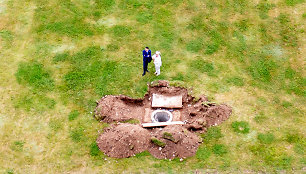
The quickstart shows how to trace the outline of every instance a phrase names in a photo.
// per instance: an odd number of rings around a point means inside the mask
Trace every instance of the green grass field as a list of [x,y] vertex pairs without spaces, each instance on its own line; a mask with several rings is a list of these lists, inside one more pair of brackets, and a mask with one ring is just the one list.
[[[194,173],[198,172],[239,173],[306,173],[305,136],[306,87],[305,70],[306,44],[306,0],[65,0],[0,0],[0,173]],[[107,124],[96,121],[92,113],[96,105],[95,101],[107,94],[124,94],[133,97],[142,97],[147,89],[147,83],[159,79],[169,80],[173,84],[190,87],[194,96],[205,94],[214,102],[226,103],[234,108],[230,119],[219,126],[209,129],[207,134],[200,135],[204,141],[195,156],[184,160],[159,160],[144,152],[128,159],[114,159],[106,156],[98,150],[95,139]],[[154,51],[161,50],[163,63],[159,78],[151,74],[142,77],[142,63],[141,50],[147,45]],[[155,71],[152,62],[148,70]]]

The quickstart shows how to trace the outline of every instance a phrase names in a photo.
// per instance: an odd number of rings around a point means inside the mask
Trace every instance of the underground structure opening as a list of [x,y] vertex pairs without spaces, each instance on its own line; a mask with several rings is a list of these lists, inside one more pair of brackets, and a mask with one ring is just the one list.
[[171,112],[164,110],[157,110],[153,112],[151,118],[153,123],[154,122],[170,122],[172,121],[172,117],[173,117]]

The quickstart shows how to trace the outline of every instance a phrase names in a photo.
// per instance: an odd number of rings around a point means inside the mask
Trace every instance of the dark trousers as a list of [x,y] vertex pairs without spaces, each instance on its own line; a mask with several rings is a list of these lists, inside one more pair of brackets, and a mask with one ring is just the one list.
[[148,69],[148,62],[147,61],[143,61],[143,74],[144,74],[148,71],[147,67]]

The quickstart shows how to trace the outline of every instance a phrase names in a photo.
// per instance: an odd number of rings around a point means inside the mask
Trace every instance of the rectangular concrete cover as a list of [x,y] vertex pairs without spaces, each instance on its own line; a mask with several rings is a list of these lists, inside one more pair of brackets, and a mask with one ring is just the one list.
[[168,96],[157,94],[153,94],[152,105],[152,107],[169,108],[182,108],[182,95],[174,96]]

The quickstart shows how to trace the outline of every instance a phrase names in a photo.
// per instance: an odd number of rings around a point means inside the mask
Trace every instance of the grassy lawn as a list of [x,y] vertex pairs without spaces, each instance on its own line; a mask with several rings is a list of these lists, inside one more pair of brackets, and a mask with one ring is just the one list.
[[[306,4],[305,0],[137,0],[0,0],[0,173],[169,173],[222,172],[226,173],[267,172],[304,173],[306,164],[305,115],[306,108],[305,75],[306,40]],[[148,152],[141,153],[132,158],[122,159],[109,158],[99,151],[94,141],[107,124],[101,123],[94,119],[92,113],[96,105],[95,101],[107,94],[124,94],[133,97],[142,97],[147,89],[147,83],[159,79],[169,80],[174,84],[178,84],[192,88],[193,95],[206,94],[213,102],[226,103],[233,107],[231,118],[219,126],[209,129],[207,133],[201,136],[204,142],[199,149],[196,156],[187,159],[163,160],[154,159]],[[159,50],[162,54],[163,64],[160,77],[156,77],[151,73],[142,77],[142,63],[141,50],[147,45],[154,51]],[[152,62],[148,70],[155,71]]]

